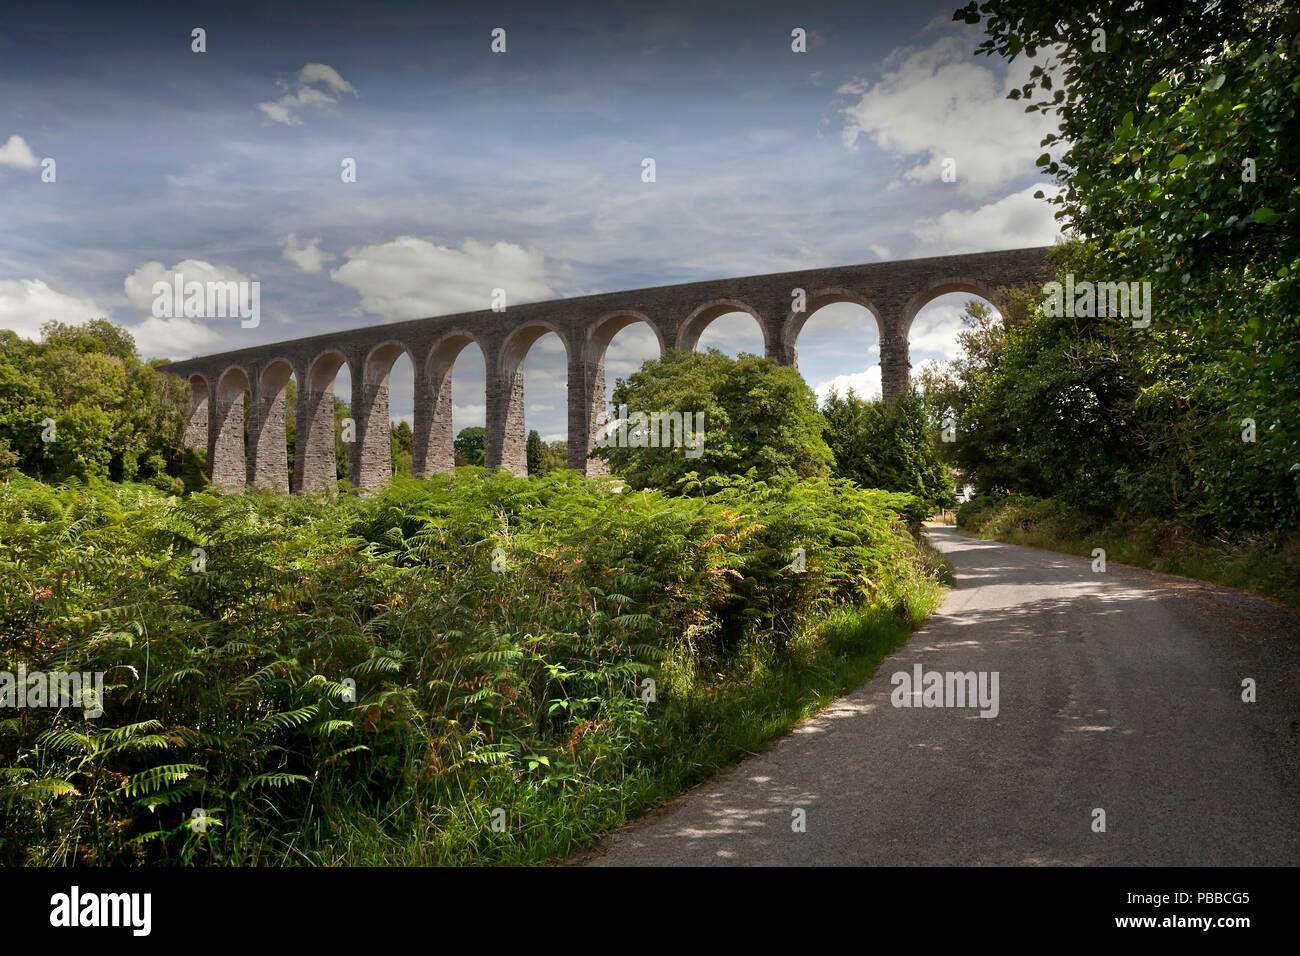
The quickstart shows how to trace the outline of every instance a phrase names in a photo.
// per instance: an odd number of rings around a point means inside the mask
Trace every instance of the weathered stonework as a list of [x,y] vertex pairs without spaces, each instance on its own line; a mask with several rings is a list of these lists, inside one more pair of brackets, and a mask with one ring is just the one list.
[[184,448],[208,450],[209,406],[209,390],[207,384],[201,376],[194,376],[191,381],[191,404],[189,417],[183,439]]
[[245,461],[245,397],[248,386],[247,376],[241,368],[231,367],[222,374],[216,389],[215,398],[209,402],[208,455],[211,483],[215,488],[228,491],[241,489],[248,482]]
[[[568,465],[592,474],[604,473],[604,462],[587,458],[605,421],[604,357],[613,334],[632,322],[645,321],[657,335],[662,349],[693,350],[708,322],[727,312],[744,311],[756,317],[764,337],[766,355],[783,364],[797,365],[797,337],[809,315],[832,302],[853,302],[869,309],[878,323],[883,393],[891,401],[907,388],[910,369],[908,338],[913,317],[929,300],[952,291],[979,295],[1004,308],[1004,291],[1050,280],[1045,248],[1034,248],[828,268],[685,284],[514,306],[501,313],[488,310],[342,331],[173,363],[164,370],[190,379],[194,397],[186,443],[208,448],[212,483],[228,490],[246,483],[273,488],[284,487],[284,385],[291,373],[298,384],[298,443],[291,486],[296,493],[331,490],[336,480],[332,382],[344,363],[352,376],[355,437],[349,453],[349,479],[362,492],[378,489],[391,477],[388,376],[396,357],[409,354],[415,371],[413,472],[423,475],[452,469],[451,368],[464,346],[477,343],[486,361],[486,464],[524,474],[526,467],[522,363],[533,340],[554,331],[568,352]],[[247,467],[244,450],[244,388],[250,391]],[[795,289],[803,289],[805,306],[799,313],[792,310]]]
[[248,428],[248,483],[255,487],[287,492],[290,488],[287,457],[286,414],[285,405],[287,386],[292,370],[286,361],[273,364],[262,373]]

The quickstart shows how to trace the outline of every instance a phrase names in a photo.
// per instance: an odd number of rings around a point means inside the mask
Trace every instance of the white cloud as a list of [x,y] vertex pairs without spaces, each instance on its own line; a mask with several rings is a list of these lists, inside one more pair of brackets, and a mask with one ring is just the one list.
[[606,351],[604,368],[607,391],[612,391],[617,379],[627,377],[640,369],[645,360],[659,358],[660,354],[658,339],[648,325],[643,322],[637,322],[625,328],[614,336]]
[[755,318],[747,312],[730,312],[719,316],[708,325],[701,334],[696,346],[696,351],[703,353],[710,348],[715,348],[730,356],[736,356],[742,352],[763,355],[765,349],[762,329]]
[[813,388],[819,405],[823,403],[829,393],[834,388],[842,398],[851,388],[859,398],[871,400],[882,398],[881,371],[879,365],[874,365],[863,371],[839,375],[828,381],[819,384]]
[[944,36],[925,48],[906,47],[895,51],[886,62],[890,66],[874,86],[861,78],[839,88],[851,100],[843,109],[843,145],[855,151],[861,137],[869,137],[880,148],[899,157],[921,157],[901,174],[908,183],[941,183],[945,158],[955,159],[956,188],[970,195],[983,196],[1036,169],[1033,161],[1044,151],[1039,142],[1056,127],[1045,114],[1024,112],[1024,103],[1005,99],[1010,88],[1022,86],[1036,60],[1020,57],[1010,65],[1004,78],[978,61],[971,52],[978,39],[964,31]]
[[209,352],[222,351],[221,346],[229,344],[228,337],[218,325],[182,318],[159,318],[151,316],[139,324],[128,328],[135,339],[138,353],[143,359],[160,358],[178,360]]
[[335,69],[325,64],[307,63],[292,80],[277,79],[277,85],[287,93],[278,100],[258,103],[259,108],[271,121],[293,126],[302,125],[302,121],[294,111],[305,106],[325,106],[337,103],[339,96],[346,93],[357,97],[358,92],[352,85],[343,79]]
[[229,266],[215,265],[202,260],[186,259],[167,269],[161,262],[149,261],[127,276],[124,281],[124,289],[129,302],[136,308],[152,313],[152,307],[155,297],[152,291],[154,283],[160,281],[172,283],[176,273],[181,273],[185,282],[212,282],[251,281],[251,277],[240,272]]
[[[921,355],[938,356],[945,360],[951,360],[959,357],[962,351],[957,338],[963,327],[962,315],[964,311],[964,305],[931,303],[921,310],[913,321],[909,336],[909,351],[914,361]],[[963,303],[971,296],[962,296]]]
[[[110,317],[110,311],[95,304],[93,300],[64,294],[52,290],[42,280],[2,280],[0,284],[0,328],[8,328],[29,339],[39,339],[41,324],[53,320],[78,326],[93,318]],[[228,336],[217,325],[182,318],[164,319],[150,316],[137,325],[124,327],[134,336],[138,353],[143,359],[158,358],[178,359],[215,350],[228,340]],[[161,275],[162,266],[158,263],[149,263],[127,278],[127,297],[137,303],[142,271],[148,275],[155,266]],[[152,296],[146,296],[143,308],[152,304]]]
[[0,280],[0,328],[12,330],[22,337],[32,340],[40,339],[40,326],[49,321],[57,321],[73,325],[80,325],[94,318],[107,317],[108,311],[96,305],[93,300],[60,293],[50,288],[44,281],[33,279],[19,280]]
[[252,281],[251,277],[229,266],[217,265],[201,260],[186,259],[167,269],[158,261],[147,262],[125,277],[124,288],[129,303],[135,308],[150,314],[139,324],[128,328],[136,338],[138,352],[142,358],[166,358],[176,360],[230,347],[231,329],[240,330],[240,324],[233,320],[199,320],[177,317],[156,317],[151,314],[155,297],[152,292],[153,283],[160,281],[171,283],[178,272],[185,282],[206,282]]
[[1048,197],[1054,196],[1060,188],[1048,185],[1040,187],[1032,186],[971,211],[951,210],[933,218],[918,220],[912,230],[921,242],[921,251],[927,254],[944,255],[1052,245],[1061,235],[1059,224],[1053,217],[1055,207],[1044,200],[1034,198],[1033,193],[1041,188]]
[[331,280],[357,290],[363,310],[389,321],[490,309],[493,289],[504,288],[507,306],[556,297],[541,252],[505,242],[490,244],[467,239],[459,250],[411,236],[402,236],[390,242],[350,249],[344,254],[349,261],[330,271]]
[[472,404],[470,405],[453,405],[454,430],[458,434],[461,429],[468,427],[484,427],[486,422],[486,404]]
[[324,262],[333,260],[337,257],[330,253],[323,253],[319,247],[321,237],[316,237],[304,243],[299,242],[295,234],[291,234],[281,239],[281,243],[283,247],[283,257],[297,265],[303,272],[314,274],[321,272]]
[[32,168],[38,165],[38,161],[26,142],[22,137],[14,134],[0,148],[0,165],[9,165],[21,168]]
[[309,85],[319,83],[328,87],[335,93],[350,93],[357,96],[357,91],[351,84],[344,80],[336,70],[326,64],[308,63],[301,69],[298,82]]
[[289,109],[284,105],[274,102],[264,102],[257,105],[272,121],[282,123],[286,125],[302,125],[300,120],[290,113]]
[[878,326],[874,315],[865,307],[849,302],[838,302],[820,307],[809,316],[800,334],[801,339],[810,332],[815,332],[834,355],[844,347],[844,339],[832,335],[856,337],[866,335],[874,337],[878,336]]

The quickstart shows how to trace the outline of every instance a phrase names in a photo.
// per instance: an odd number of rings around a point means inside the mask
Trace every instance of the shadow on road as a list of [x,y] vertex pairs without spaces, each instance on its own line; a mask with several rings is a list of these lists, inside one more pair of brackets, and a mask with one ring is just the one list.
[[[1235,591],[1117,565],[1095,574],[1088,559],[963,537],[948,529],[933,529],[932,538],[953,562],[958,577],[941,610],[864,685],[756,756],[657,815],[614,835],[591,864],[1155,864],[1188,865],[1295,864],[1300,857],[1300,811],[1296,719],[1300,711],[1300,619],[1286,610]],[[926,671],[998,674],[998,716],[984,718],[972,707],[895,706],[893,674],[914,672],[916,664]],[[1256,703],[1241,700],[1246,677],[1261,689]],[[1094,830],[1097,810],[1105,812],[1106,831]]]

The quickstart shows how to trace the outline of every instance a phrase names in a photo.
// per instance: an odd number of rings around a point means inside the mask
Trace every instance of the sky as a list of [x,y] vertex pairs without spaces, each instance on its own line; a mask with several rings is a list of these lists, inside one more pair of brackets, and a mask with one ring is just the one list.
[[[487,308],[494,287],[516,303],[735,276],[1050,244],[1059,237],[1051,206],[1031,194],[1052,189],[1035,166],[1047,120],[1004,98],[1031,66],[975,56],[979,28],[951,22],[956,3],[538,3],[397,3],[29,5],[7,9],[0,31],[0,326],[35,340],[43,323],[107,317],[133,331],[141,356],[177,359],[338,330]],[[821,396],[832,387],[879,393],[878,336],[869,312],[839,303],[811,315],[798,342],[800,371]],[[191,278],[258,281],[261,322],[153,316],[152,283],[177,271]],[[566,436],[564,346],[552,333],[536,341],[525,361],[526,426],[552,441]],[[912,365],[955,357],[964,294],[934,300],[916,319],[911,340]],[[454,429],[484,424],[483,358],[471,345],[453,368]],[[607,357],[607,388],[658,352],[648,327],[634,324],[615,337]],[[709,325],[699,346],[762,353],[761,335],[751,316],[734,313]],[[403,356],[391,376],[391,415],[409,419],[413,404],[411,363]],[[504,30],[504,53],[492,50],[495,30]],[[654,182],[642,178],[646,158],[655,160]],[[351,389],[345,369],[336,387],[345,398]]]

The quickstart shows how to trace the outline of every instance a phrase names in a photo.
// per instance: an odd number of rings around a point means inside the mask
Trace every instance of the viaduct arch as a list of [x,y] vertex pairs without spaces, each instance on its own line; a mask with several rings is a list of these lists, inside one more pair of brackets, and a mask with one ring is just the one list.
[[[377,489],[390,478],[388,376],[396,358],[407,353],[415,370],[413,471],[418,476],[452,469],[451,369],[459,353],[472,342],[482,351],[486,365],[486,466],[526,471],[522,364],[531,344],[544,333],[555,332],[567,351],[568,466],[592,474],[603,473],[604,462],[587,458],[605,423],[605,353],[615,333],[632,322],[644,322],[654,331],[661,349],[693,350],[707,324],[723,312],[744,311],[754,316],[762,330],[767,356],[784,365],[797,365],[797,338],[810,314],[833,302],[852,302],[868,309],[878,322],[883,394],[890,401],[907,389],[910,367],[908,336],[913,318],[928,301],[952,291],[979,295],[1003,309],[1007,291],[1050,280],[1046,247],[845,266],[675,285],[513,306],[500,313],[491,310],[383,324],[179,361],[162,368],[189,381],[192,397],[186,445],[206,448],[212,484],[230,491],[249,485],[308,493],[333,488],[336,472],[332,383],[345,364],[352,380],[352,415],[356,428],[347,470],[352,484],[363,492]],[[285,439],[285,388],[291,376],[297,383],[297,445],[292,476],[288,475]],[[793,309],[796,289],[803,290],[804,308]]]

